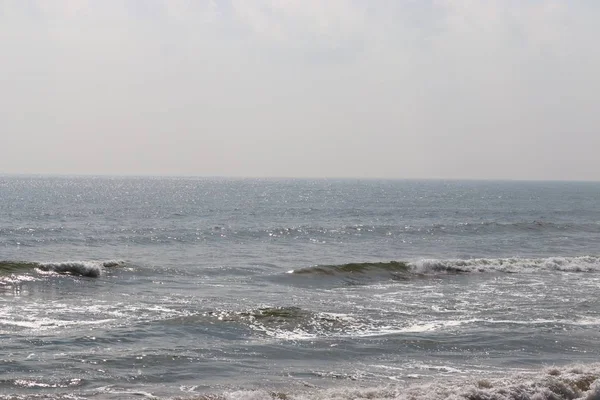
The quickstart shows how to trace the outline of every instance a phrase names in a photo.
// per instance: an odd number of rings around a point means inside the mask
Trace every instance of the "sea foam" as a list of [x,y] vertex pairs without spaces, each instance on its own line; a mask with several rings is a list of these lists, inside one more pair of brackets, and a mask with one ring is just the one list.
[[534,273],[542,271],[547,272],[591,272],[600,271],[600,257],[594,256],[580,256],[575,257],[521,258],[517,257],[511,258],[485,258],[463,259],[424,259],[412,261],[367,262],[330,265],[317,265],[288,271],[289,274],[305,276],[329,276],[356,281],[378,278],[389,278],[399,280],[404,280],[425,275],[484,273]]
[[582,365],[557,368],[550,368],[536,372],[522,372],[510,375],[485,378],[441,379],[431,381],[425,384],[419,383],[408,383],[404,385],[385,385],[369,388],[355,388],[348,384],[345,388],[325,389],[312,389],[289,391],[270,391],[264,390],[240,391],[203,395],[195,398],[199,400],[240,400],[269,399],[278,400],[282,399],[299,400],[460,400],[600,400],[600,364]]
[[29,271],[36,270],[41,272],[63,274],[98,278],[106,268],[112,268],[124,265],[124,261],[112,260],[107,261],[75,261],[53,262],[8,261],[0,261],[0,275],[4,275],[9,276],[14,274],[25,273]]

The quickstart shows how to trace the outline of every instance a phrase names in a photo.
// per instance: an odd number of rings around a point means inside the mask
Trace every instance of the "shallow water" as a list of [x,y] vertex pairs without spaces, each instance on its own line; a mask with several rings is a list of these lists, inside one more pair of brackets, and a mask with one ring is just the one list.
[[305,180],[239,180],[156,178],[72,178],[0,177],[0,398],[126,398],[138,396],[236,398],[542,398],[595,398],[600,356],[600,261],[598,247],[600,236],[600,183]]

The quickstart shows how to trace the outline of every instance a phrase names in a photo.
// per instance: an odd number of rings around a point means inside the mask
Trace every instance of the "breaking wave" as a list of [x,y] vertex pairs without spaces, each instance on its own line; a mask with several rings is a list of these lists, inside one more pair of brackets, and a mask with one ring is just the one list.
[[[168,398],[195,400],[596,400],[600,399],[600,363],[589,364],[547,368],[537,371],[521,371],[517,373],[498,374],[467,378],[447,379],[437,379],[424,383],[407,381],[402,384],[384,384],[373,387],[359,387],[349,382],[342,387],[320,388],[303,381],[293,382],[293,388],[242,390],[202,393]],[[49,383],[32,380],[19,379],[1,382],[12,386],[32,388],[72,388],[82,385],[80,378]],[[167,397],[158,397],[144,391],[132,389],[126,391],[108,387],[103,387],[87,393],[93,395],[119,394],[121,398],[144,397],[158,399]],[[72,399],[74,395],[65,393],[25,394],[27,395],[0,394],[0,399],[30,399],[34,398],[61,399]],[[331,377],[344,379],[344,377],[331,373]]]
[[78,276],[91,277],[95,278],[100,276],[105,268],[110,268],[122,266],[126,262],[117,260],[110,260],[106,261],[76,261],[54,262],[9,261],[0,261],[0,276],[8,276],[21,273],[27,273],[32,271],[62,274]]
[[320,312],[315,312],[292,306],[293,307],[264,307],[239,311],[227,310],[219,310],[206,312],[201,315],[193,317],[194,319],[213,320],[244,326],[254,332],[267,337],[289,340],[303,340],[321,337],[356,335],[362,330],[366,331],[369,327],[365,321],[358,321],[353,317],[343,314]]
[[581,256],[579,257],[560,257],[538,258],[452,259],[443,260],[435,259],[425,259],[417,261],[398,261],[353,263],[333,265],[319,265],[291,270],[287,273],[297,276],[317,277],[332,276],[351,281],[358,281],[380,277],[397,280],[405,280],[421,276],[445,274],[491,273],[533,273],[541,271],[582,272],[595,272],[600,271],[600,256]]
[[227,392],[219,394],[207,394],[193,397],[197,400],[238,400],[242,399],[255,400],[261,399],[284,400],[325,400],[329,399],[342,400],[496,400],[600,400],[600,364],[589,364],[546,369],[532,372],[522,372],[518,374],[479,379],[474,378],[458,380],[440,380],[423,384],[391,385],[369,388],[356,388],[349,385],[343,388],[321,389],[298,389],[290,392],[261,390]]

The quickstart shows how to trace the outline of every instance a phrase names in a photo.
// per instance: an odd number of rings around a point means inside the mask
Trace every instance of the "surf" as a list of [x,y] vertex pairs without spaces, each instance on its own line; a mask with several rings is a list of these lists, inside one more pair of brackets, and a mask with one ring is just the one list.
[[118,267],[124,265],[125,261],[115,260],[109,260],[105,261],[75,261],[53,262],[14,261],[0,261],[0,276],[4,276],[17,274],[34,272],[47,273],[53,273],[63,275],[69,275],[96,278],[101,276],[105,269]]
[[558,272],[577,273],[596,272],[600,271],[600,257],[588,255],[589,256],[565,257],[528,258],[513,257],[509,258],[441,259],[422,259],[414,261],[363,262],[327,265],[316,265],[289,270],[287,274],[299,278],[337,278],[347,282],[358,283],[381,279],[404,280],[435,276],[467,274],[498,273],[525,273],[529,274]]

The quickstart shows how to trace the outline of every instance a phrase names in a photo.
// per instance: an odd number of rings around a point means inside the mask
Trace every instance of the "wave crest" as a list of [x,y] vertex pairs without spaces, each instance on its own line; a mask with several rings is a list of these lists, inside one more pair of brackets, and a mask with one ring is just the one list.
[[224,310],[217,310],[204,313],[200,318],[211,320],[216,319],[220,321],[243,325],[257,333],[274,338],[290,340],[301,340],[349,334],[359,328],[365,328],[365,323],[357,324],[354,318],[344,314],[340,314],[320,312],[315,312],[293,306],[289,307],[265,307],[250,309],[242,311]]
[[430,275],[449,274],[487,273],[533,273],[541,271],[550,272],[554,271],[569,272],[600,272],[600,256],[581,256],[579,257],[516,258],[442,259],[425,259],[414,261],[367,262],[332,265],[319,265],[291,270],[287,273],[297,276],[317,277],[329,276],[338,277],[350,281],[357,281],[373,279],[378,277],[388,279],[403,280]]
[[76,261],[54,262],[9,261],[0,261],[0,275],[8,275],[20,273],[25,273],[35,270],[45,272],[70,275],[89,277],[99,277],[104,269],[118,267],[124,265],[125,261],[113,260],[105,261]]
[[392,261],[388,262],[375,262],[353,263],[334,265],[320,265],[288,271],[290,273],[303,275],[341,275],[362,274],[383,272],[402,275],[410,271],[410,267],[408,263],[400,261]]

